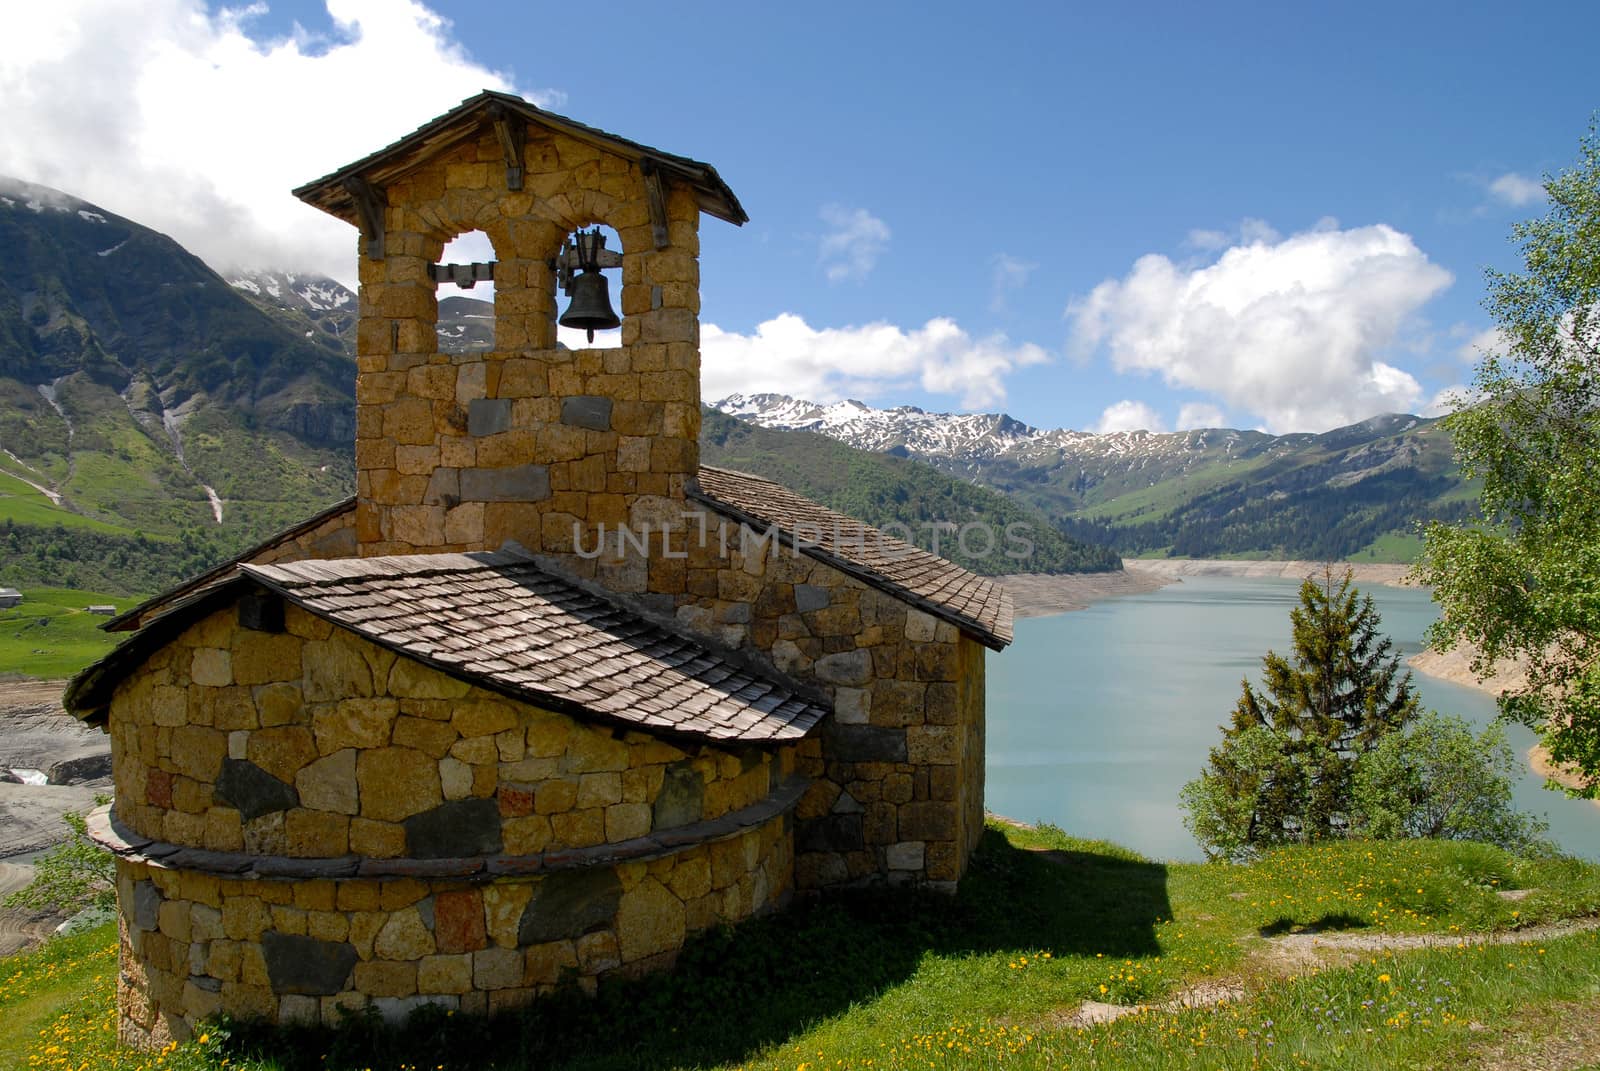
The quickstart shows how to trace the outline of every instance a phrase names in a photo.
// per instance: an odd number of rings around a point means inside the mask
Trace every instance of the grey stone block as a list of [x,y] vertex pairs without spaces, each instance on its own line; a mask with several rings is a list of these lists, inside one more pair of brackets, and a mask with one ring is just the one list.
[[599,396],[573,396],[562,399],[561,422],[565,424],[600,431],[611,430],[612,399]]
[[460,501],[460,481],[458,469],[441,467],[435,469],[430,478],[423,500],[424,504],[433,505],[443,504],[449,507]]
[[512,423],[512,401],[508,399],[491,399],[484,398],[471,400],[468,407],[468,433],[473,436],[487,436],[510,430]]
[[829,589],[822,586],[807,584],[797,584],[794,588],[794,594],[797,612],[806,612],[822,609],[830,605],[831,599]]
[[271,988],[275,994],[299,994],[319,996],[335,995],[344,989],[358,957],[356,949],[347,942],[329,942],[307,937],[268,931],[262,935],[261,943]]
[[459,479],[460,493],[463,501],[508,501],[529,502],[546,500],[550,494],[548,469],[545,465],[528,464],[503,468],[471,468],[460,470]]
[[502,850],[501,819],[497,801],[491,798],[451,801],[403,820],[408,854],[415,859],[441,859],[496,854]]
[[899,730],[866,725],[846,725],[835,722],[827,729],[828,753],[830,758],[846,762],[907,762],[907,751],[904,733]]
[[813,671],[817,677],[831,684],[856,686],[865,685],[871,679],[872,667],[871,653],[864,648],[824,656],[813,664]]
[[159,909],[163,899],[159,891],[151,881],[139,881],[134,884],[132,919],[134,925],[142,930],[153,931],[158,927]]
[[218,799],[239,811],[243,819],[247,821],[270,813],[292,809],[300,804],[299,794],[294,787],[278,779],[248,760],[224,759],[215,787],[215,794]]
[[622,887],[614,869],[606,868],[554,873],[544,879],[525,910],[519,925],[519,945],[524,946],[577,937],[610,923],[615,916],[622,894]]
[[820,819],[799,822],[796,834],[796,849],[801,852],[848,852],[860,850],[864,844],[862,816],[858,814],[836,814]]
[[668,765],[654,804],[652,830],[665,830],[701,821],[704,811],[704,778],[687,761]]

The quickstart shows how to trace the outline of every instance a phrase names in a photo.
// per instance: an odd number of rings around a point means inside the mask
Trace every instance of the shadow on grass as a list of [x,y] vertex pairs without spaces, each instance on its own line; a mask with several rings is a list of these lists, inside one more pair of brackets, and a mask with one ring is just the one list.
[[1157,954],[1155,924],[1171,917],[1165,866],[1088,852],[1033,852],[1017,849],[993,829],[986,833],[956,897],[889,891],[839,894],[728,930],[706,933],[689,942],[672,973],[606,985],[592,999],[570,990],[488,1022],[424,1011],[399,1030],[361,1019],[337,1030],[304,1027],[285,1031],[235,1023],[227,1049],[234,1058],[252,1054],[290,1071],[399,1066],[454,1069],[656,1068],[740,1062],[810,1026],[908,981],[926,957],[1045,950],[1058,957],[1103,954],[1124,959]]
[[1287,916],[1283,916],[1258,928],[1258,933],[1263,937],[1272,937],[1290,933],[1301,933],[1312,934],[1331,931],[1345,931],[1369,928],[1370,923],[1361,917],[1343,912],[1325,914],[1309,923],[1302,924]]

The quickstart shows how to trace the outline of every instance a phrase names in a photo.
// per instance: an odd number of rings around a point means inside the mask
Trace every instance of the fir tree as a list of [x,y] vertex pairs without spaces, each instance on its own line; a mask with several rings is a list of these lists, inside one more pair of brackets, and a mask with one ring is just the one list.
[[1221,744],[1211,750],[1207,769],[1181,791],[1186,823],[1210,856],[1233,857],[1273,844],[1321,839],[1349,830],[1353,776],[1359,758],[1402,729],[1418,714],[1418,698],[1390,638],[1379,633],[1380,617],[1372,601],[1354,588],[1349,570],[1338,576],[1328,566],[1320,578],[1308,577],[1300,587],[1299,604],[1291,613],[1294,652],[1287,658],[1271,651],[1263,658],[1263,684],[1259,691],[1246,680]]

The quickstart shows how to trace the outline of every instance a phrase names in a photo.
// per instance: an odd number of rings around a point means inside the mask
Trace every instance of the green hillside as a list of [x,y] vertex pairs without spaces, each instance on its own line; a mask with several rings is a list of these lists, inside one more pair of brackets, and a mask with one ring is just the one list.
[[1004,539],[994,553],[983,554],[984,544],[975,536],[968,546],[979,554],[966,554],[943,527],[938,552],[975,572],[990,575],[1023,572],[1087,572],[1120,569],[1120,558],[1108,549],[1065,536],[1038,513],[999,493],[944,473],[924,462],[856,449],[816,433],[764,429],[707,409],[702,416],[701,453],[703,463],[747,471],[768,478],[835,509],[880,527],[896,523],[909,526],[919,545],[932,548],[932,523],[957,526],[977,522],[1001,534],[1009,524],[1025,525],[1034,549],[1024,558],[1006,557]]

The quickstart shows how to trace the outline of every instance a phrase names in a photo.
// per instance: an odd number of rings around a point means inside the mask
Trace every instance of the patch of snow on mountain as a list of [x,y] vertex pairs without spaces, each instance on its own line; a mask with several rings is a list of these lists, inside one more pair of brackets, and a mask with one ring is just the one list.
[[236,289],[245,290],[258,295],[261,293],[261,288],[258,283],[251,279],[246,277],[242,277],[230,281],[230,285]]
[[124,240],[104,250],[97,251],[96,255],[100,257],[106,257],[120,250],[131,239],[125,238]]
[[107,218],[99,213],[83,209],[79,209],[77,215],[86,221],[103,223],[107,222]]

